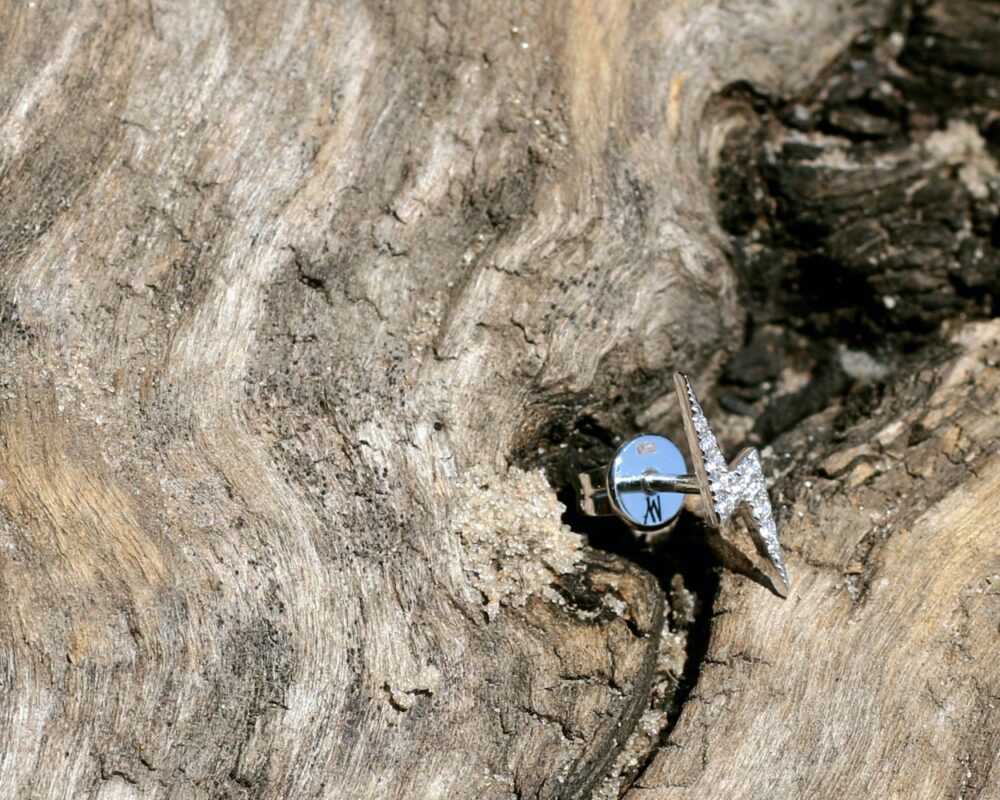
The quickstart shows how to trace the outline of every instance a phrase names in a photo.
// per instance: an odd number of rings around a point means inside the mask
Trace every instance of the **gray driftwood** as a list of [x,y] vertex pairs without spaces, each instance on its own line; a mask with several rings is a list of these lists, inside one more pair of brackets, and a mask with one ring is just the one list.
[[681,366],[708,392],[727,357],[742,344],[748,312],[718,214],[712,174],[741,167],[723,160],[728,135],[756,124],[744,104],[718,100],[735,83],[776,98],[803,92],[887,6],[805,2],[234,3],[153,1],[127,4],[0,3],[0,796],[15,798],[390,798],[627,797],[894,796],[988,796],[997,789],[996,516],[987,504],[998,488],[995,328],[967,328],[962,361],[929,366],[840,444],[809,420],[767,451],[780,482],[794,594],[783,603],[743,576],[723,577],[700,678],[679,713],[649,717],[649,706],[683,669],[684,591],[673,592],[672,613],[657,579],[625,558],[599,553],[563,524],[553,488],[535,465],[560,456],[551,432],[593,414],[620,433],[671,421],[670,371]]

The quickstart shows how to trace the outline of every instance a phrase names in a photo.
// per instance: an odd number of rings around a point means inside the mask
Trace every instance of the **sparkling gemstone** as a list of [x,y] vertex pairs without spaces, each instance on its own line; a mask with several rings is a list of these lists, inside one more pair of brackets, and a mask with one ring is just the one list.
[[698,454],[708,477],[708,486],[702,490],[704,500],[711,505],[721,522],[726,522],[743,503],[747,504],[765,550],[787,586],[788,580],[779,542],[759,453],[752,449],[736,468],[730,467],[687,378],[682,378],[686,397],[681,397],[682,402],[686,401],[690,412],[689,440],[693,448],[698,447]]

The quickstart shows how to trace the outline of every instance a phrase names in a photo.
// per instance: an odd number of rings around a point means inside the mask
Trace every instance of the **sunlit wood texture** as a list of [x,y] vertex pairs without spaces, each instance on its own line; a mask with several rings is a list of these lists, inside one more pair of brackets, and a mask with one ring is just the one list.
[[1000,321],[970,324],[956,335],[957,353],[904,379],[872,417],[841,438],[830,434],[831,414],[819,415],[774,446],[787,448],[794,470],[782,480],[787,524],[783,532],[793,569],[794,592],[785,603],[774,599],[746,580],[725,576],[715,606],[711,642],[698,683],[667,743],[627,795],[628,800],[709,797],[941,797],[996,798],[1000,792],[1000,662],[996,656],[1000,615],[1000,517],[993,503],[1000,492]]
[[[725,132],[738,123],[711,100],[734,81],[784,95],[808,86],[879,7],[802,2],[255,4],[0,2],[0,588],[0,786],[5,797],[363,798],[584,797],[603,776],[646,704],[665,614],[661,587],[629,562],[591,552],[561,524],[553,493],[541,475],[512,468],[513,454],[536,448],[552,422],[611,407],[608,419],[662,420],[671,369],[681,365],[709,386],[724,356],[741,343],[744,314],[715,217],[710,179]],[[886,595],[876,574],[867,606],[831,589],[848,539],[812,538],[806,521],[790,532],[791,568],[800,593],[783,605],[741,583],[725,584],[705,679],[641,786],[688,782],[703,764],[702,795],[756,780],[754,766],[787,751],[779,784],[822,794],[801,759],[846,753],[866,770],[881,766],[849,736],[921,747],[919,735],[873,738],[911,709],[919,725],[932,697],[952,725],[948,702],[989,713],[989,687],[947,682],[954,661],[985,646],[986,638],[950,646],[951,629],[912,627],[890,642],[860,614],[875,608],[889,621],[937,619],[946,597],[933,569],[943,519],[972,550],[984,546],[978,507],[996,470],[988,464],[876,554],[917,592]],[[853,703],[886,703],[880,718],[831,728],[807,675],[869,675],[876,663],[895,699],[852,691]],[[940,686],[922,687],[908,666],[884,659],[925,650]],[[831,486],[824,515],[862,501]],[[776,639],[769,672],[754,660],[763,635]],[[886,754],[926,770],[929,749]],[[765,750],[743,755],[761,733],[748,716],[771,724]],[[775,693],[738,707],[751,670],[755,693]],[[727,750],[711,750],[715,738],[739,734]]]

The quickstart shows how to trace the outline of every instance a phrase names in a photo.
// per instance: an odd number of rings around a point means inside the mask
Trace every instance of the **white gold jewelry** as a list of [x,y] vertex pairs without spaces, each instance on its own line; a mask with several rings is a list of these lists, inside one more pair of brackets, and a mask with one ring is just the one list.
[[681,510],[685,494],[700,494],[708,524],[717,528],[726,524],[738,511],[746,522],[758,552],[775,568],[787,592],[789,584],[759,454],[755,448],[745,448],[728,464],[703,412],[688,378],[680,373],[674,373],[675,386],[694,470],[688,474],[684,458],[677,446],[665,437],[645,434],[630,438],[619,447],[609,465],[579,474],[577,489],[581,512],[591,516],[616,515],[632,528],[641,531],[656,531],[666,528]]

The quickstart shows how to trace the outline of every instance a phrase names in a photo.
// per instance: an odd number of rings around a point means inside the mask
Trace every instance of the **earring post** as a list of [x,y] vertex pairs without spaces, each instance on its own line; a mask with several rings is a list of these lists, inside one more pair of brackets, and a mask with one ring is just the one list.
[[641,475],[629,476],[623,476],[616,479],[615,484],[620,491],[642,491],[650,495],[662,492],[671,492],[689,494],[696,494],[700,492],[700,486],[697,476],[693,474],[675,475],[665,475],[657,473],[645,473]]

